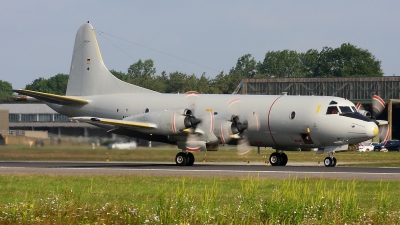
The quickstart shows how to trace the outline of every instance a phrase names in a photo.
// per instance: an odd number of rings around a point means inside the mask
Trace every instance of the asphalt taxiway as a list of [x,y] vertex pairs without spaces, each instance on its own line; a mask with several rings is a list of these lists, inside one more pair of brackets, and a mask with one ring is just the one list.
[[288,163],[288,165],[283,167],[274,167],[266,165],[262,163],[206,163],[200,162],[196,163],[192,166],[177,166],[173,163],[145,162],[74,162],[48,161],[44,162],[40,161],[0,161],[0,174],[38,174],[61,175],[126,175],[133,174],[167,176],[197,176],[201,177],[220,176],[242,177],[251,176],[256,176],[262,178],[313,178],[336,179],[384,180],[400,180],[400,168],[394,167],[369,167],[345,166],[327,167],[313,163]]

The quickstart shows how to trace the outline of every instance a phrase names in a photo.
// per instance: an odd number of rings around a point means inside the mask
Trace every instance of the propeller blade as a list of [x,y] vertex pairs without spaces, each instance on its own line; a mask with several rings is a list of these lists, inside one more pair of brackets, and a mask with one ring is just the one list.
[[363,103],[357,103],[356,108],[358,110],[365,110],[362,104]]
[[390,128],[389,125],[383,125],[379,127],[379,131],[380,141],[384,143],[382,144],[386,144],[387,140],[388,142],[390,132]]
[[244,122],[247,122],[248,129],[258,131],[260,130],[260,121],[259,116],[257,112],[258,111],[253,111],[248,117],[246,121]]
[[186,144],[186,150],[192,152],[200,151],[201,149],[201,144],[200,144],[198,139],[198,135],[196,134],[189,133],[187,137]]
[[238,116],[240,111],[241,104],[241,100],[239,98],[235,98],[231,100],[228,104],[228,109],[234,116]]
[[373,95],[372,103],[373,117],[374,118],[376,119],[382,112],[385,108],[386,107],[386,103],[379,96],[375,95]]
[[240,156],[243,156],[249,154],[251,150],[251,145],[250,147],[249,142],[247,138],[243,138],[238,141],[237,147],[238,153],[236,153]]
[[198,97],[199,97],[199,93],[195,91],[190,91],[185,93],[185,98],[189,106],[189,108],[192,112],[193,115],[195,115],[195,109]]

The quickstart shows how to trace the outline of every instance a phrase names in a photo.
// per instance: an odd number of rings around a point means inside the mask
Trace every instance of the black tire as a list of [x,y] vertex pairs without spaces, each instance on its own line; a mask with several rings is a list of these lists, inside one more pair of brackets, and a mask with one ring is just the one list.
[[337,163],[337,161],[335,157],[334,156],[332,162],[331,167],[335,167]]
[[327,167],[331,167],[333,162],[331,161],[333,161],[330,157],[326,157],[324,160],[324,165]]
[[275,152],[276,153],[272,153],[270,156],[269,161],[272,166],[279,166],[281,163],[281,158],[279,154]]
[[286,166],[287,162],[288,162],[288,158],[286,154],[285,153],[281,153],[283,154],[280,154],[281,159],[280,166]]
[[175,160],[176,164],[179,166],[183,166],[187,165],[188,159],[187,155],[185,153],[181,152],[180,152],[176,155]]
[[186,166],[192,166],[194,164],[195,160],[195,159],[194,155],[190,152],[189,151],[186,155],[187,157],[187,161],[188,159]]

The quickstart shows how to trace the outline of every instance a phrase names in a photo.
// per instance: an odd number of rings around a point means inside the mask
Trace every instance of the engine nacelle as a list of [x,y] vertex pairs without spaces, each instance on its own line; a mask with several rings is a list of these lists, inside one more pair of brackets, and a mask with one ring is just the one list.
[[240,138],[240,134],[246,129],[247,129],[247,125],[240,122],[239,118],[238,116],[228,115],[217,115],[219,116],[215,116],[214,123],[215,121],[215,127],[214,132],[215,136],[217,136],[223,144],[227,143],[233,138],[235,139]]
[[181,132],[185,129],[193,127],[202,121],[192,115],[192,111],[189,109],[167,109],[162,111],[156,111],[130,116],[125,118],[123,120],[149,123],[153,123],[157,125],[158,129],[151,129],[139,128],[138,130],[145,133],[165,135],[170,135],[175,134]]
[[359,113],[370,118],[371,118],[371,113],[369,111],[365,110],[358,110]]

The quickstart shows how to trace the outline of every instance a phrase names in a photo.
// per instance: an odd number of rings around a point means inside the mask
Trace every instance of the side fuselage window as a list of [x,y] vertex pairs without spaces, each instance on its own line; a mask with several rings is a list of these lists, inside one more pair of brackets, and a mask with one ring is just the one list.
[[339,112],[338,108],[335,106],[332,106],[328,107],[326,115],[327,113],[327,115],[330,114],[338,114]]

